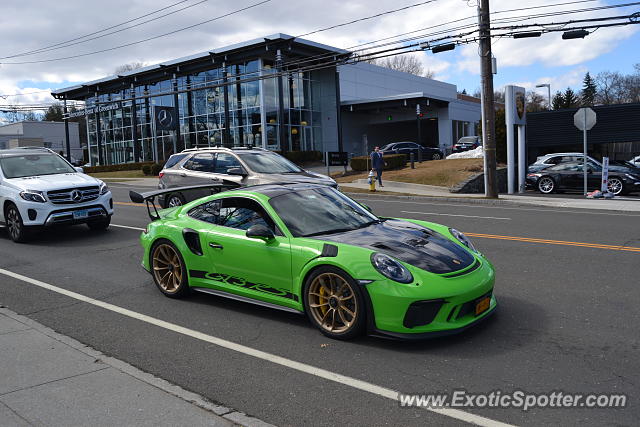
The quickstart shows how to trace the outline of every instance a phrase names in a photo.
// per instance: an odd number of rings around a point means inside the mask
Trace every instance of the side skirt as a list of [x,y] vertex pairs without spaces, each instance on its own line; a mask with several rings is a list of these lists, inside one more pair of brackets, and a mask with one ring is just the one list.
[[270,308],[292,313],[300,314],[304,314],[304,312],[295,309],[257,300],[242,296],[208,288],[195,287],[191,287],[191,290],[223,297],[239,301],[253,304]]

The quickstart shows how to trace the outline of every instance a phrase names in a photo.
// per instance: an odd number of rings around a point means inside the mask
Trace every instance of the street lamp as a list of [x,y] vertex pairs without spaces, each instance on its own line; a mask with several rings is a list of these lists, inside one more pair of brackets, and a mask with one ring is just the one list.
[[535,86],[538,88],[546,87],[548,90],[548,109],[551,110],[551,99],[550,95],[551,91],[550,88],[550,84],[539,84]]

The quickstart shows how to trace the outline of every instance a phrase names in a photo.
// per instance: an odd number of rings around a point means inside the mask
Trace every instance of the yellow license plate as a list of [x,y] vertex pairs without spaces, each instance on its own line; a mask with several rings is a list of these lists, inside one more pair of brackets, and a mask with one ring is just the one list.
[[487,296],[476,303],[475,310],[475,315],[477,316],[481,314],[487,310],[490,306],[491,297]]

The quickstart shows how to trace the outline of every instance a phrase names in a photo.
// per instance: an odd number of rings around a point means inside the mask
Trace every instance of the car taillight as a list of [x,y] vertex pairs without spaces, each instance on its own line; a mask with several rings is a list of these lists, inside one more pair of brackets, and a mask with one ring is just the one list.
[[160,172],[158,177],[161,178],[164,176],[164,172]]

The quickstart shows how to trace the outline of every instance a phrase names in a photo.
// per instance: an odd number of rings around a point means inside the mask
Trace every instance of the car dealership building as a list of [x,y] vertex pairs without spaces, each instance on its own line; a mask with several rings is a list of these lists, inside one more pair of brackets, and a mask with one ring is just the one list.
[[364,63],[337,65],[352,56],[348,51],[283,34],[270,36],[233,45],[104,78],[53,92],[52,96],[64,101],[85,101],[85,109],[72,112],[71,116],[86,115],[90,163],[105,165],[139,161],[161,161],[186,148],[220,145],[229,147],[253,145],[279,151],[343,151],[356,155],[367,153],[374,146],[399,141],[417,141],[426,146],[436,146],[447,152],[459,137],[475,134],[482,110],[477,99],[458,95],[454,85]]

